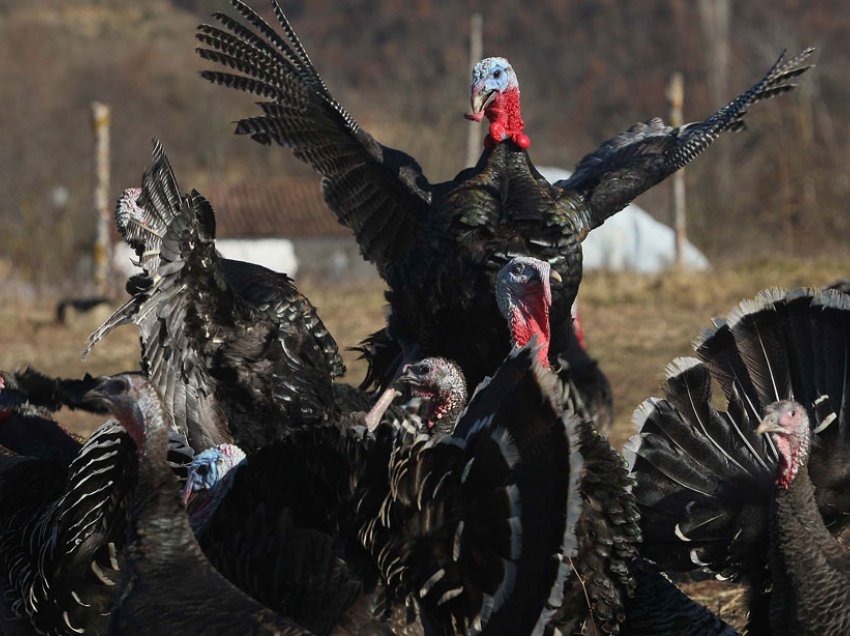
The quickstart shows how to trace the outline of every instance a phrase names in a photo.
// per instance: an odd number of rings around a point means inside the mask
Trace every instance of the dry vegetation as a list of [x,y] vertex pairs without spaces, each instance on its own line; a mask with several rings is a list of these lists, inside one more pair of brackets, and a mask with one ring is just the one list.
[[[672,272],[650,277],[608,273],[588,274],[582,284],[581,305],[589,346],[610,378],[618,412],[612,442],[619,448],[631,432],[630,416],[636,404],[656,392],[666,364],[674,357],[690,353],[690,342],[713,315],[724,314],[740,300],[768,287],[822,286],[850,272],[850,260],[793,260],[749,262],[700,274]],[[66,327],[55,324],[53,307],[44,305],[33,307],[0,307],[0,368],[10,369],[29,363],[49,373],[72,376],[88,371],[95,374],[135,368],[138,354],[137,336],[133,328],[122,328],[103,341],[85,365],[79,357],[88,333],[105,317],[105,312],[78,318]],[[351,346],[383,323],[382,286],[373,284],[342,286],[307,280],[298,284],[314,302],[342,346]],[[727,619],[741,625],[743,593],[738,587],[709,582],[688,585],[690,592]],[[64,413],[65,420],[81,432],[87,432],[98,420]],[[364,366],[348,351],[349,381],[356,382],[362,377]]]
[[[755,0],[731,5],[728,69],[712,62],[716,46],[701,8],[712,1],[654,0],[609,1],[559,0],[519,3],[512,0],[467,0],[462,2],[371,0],[283,0],[283,4],[327,84],[364,127],[384,143],[407,150],[421,162],[431,180],[450,178],[460,169],[468,124],[460,118],[468,98],[468,17],[475,10],[484,14],[485,53],[507,55],[518,70],[523,93],[523,112],[536,163],[569,167],[609,136],[635,123],[669,111],[664,89],[673,71],[683,71],[686,87],[685,117],[704,117],[761,76],[783,47],[796,52],[811,43],[819,47],[817,70],[802,80],[799,92],[753,109],[749,132],[724,139],[688,170],[690,224],[694,241],[714,260],[777,249],[799,256],[818,254],[826,247],[848,253],[845,237],[850,223],[843,211],[850,192],[850,177],[844,163],[850,151],[847,69],[850,61],[850,17],[844,1]],[[0,294],[24,288],[36,296],[51,288],[77,292],[90,283],[89,253],[95,230],[90,205],[92,145],[88,103],[95,99],[113,104],[113,195],[136,182],[147,163],[151,136],[161,137],[180,168],[181,182],[203,191],[210,181],[236,182],[307,170],[284,150],[266,149],[231,134],[233,119],[255,113],[251,97],[208,85],[196,76],[203,65],[194,54],[194,27],[227,0],[151,0],[140,4],[119,0],[0,0],[0,91],[4,112],[0,128],[0,261],[12,265],[13,282],[0,278]],[[640,202],[663,218],[667,205],[667,189],[661,186]],[[58,205],[53,194],[60,185],[68,191],[67,202]],[[267,0],[251,0],[254,6],[267,7]]]

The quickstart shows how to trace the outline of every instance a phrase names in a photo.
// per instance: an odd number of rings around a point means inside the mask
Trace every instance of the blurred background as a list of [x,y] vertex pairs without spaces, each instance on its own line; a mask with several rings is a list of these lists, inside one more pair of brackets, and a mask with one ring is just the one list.
[[[674,71],[684,75],[684,120],[701,119],[757,80],[785,47],[793,54],[809,45],[817,46],[817,70],[802,79],[799,91],[755,109],[746,133],[726,136],[686,171],[689,237],[714,263],[774,253],[798,256],[847,253],[850,138],[850,13],[842,0],[700,0],[539,0],[533,3],[505,0],[443,2],[432,0],[286,0],[283,5],[327,85],[362,125],[383,143],[406,150],[420,161],[431,181],[452,178],[462,167],[468,126],[460,116],[468,106],[470,15],[481,12],[485,55],[504,55],[514,63],[522,91],[524,116],[536,164],[568,168],[600,142],[636,122],[668,114],[667,86]],[[112,106],[110,203],[125,186],[136,185],[148,162],[151,137],[163,139],[183,185],[205,192],[209,187],[309,174],[309,169],[280,149],[267,149],[232,135],[232,120],[255,112],[249,96],[209,85],[196,75],[203,66],[194,53],[194,27],[227,4],[219,0],[0,0],[0,236],[1,291],[35,296],[81,289],[91,281],[93,150],[90,102],[97,99]],[[656,217],[668,221],[670,189],[665,183],[638,201]]]
[[[284,0],[283,7],[333,94],[380,142],[406,150],[420,161],[431,181],[452,178],[463,166],[470,126],[480,141],[487,129],[462,119],[469,97],[471,16],[483,16],[483,55],[504,55],[514,63],[522,91],[523,114],[535,164],[568,169],[605,139],[641,120],[669,116],[668,83],[676,71],[684,77],[684,120],[702,119],[758,80],[786,47],[793,54],[815,45],[817,68],[800,79],[798,91],[753,108],[745,133],[726,135],[685,171],[689,240],[711,261],[712,269],[699,273],[663,270],[648,276],[607,272],[587,274],[580,298],[591,354],[599,357],[614,386],[621,437],[626,436],[631,409],[654,391],[669,358],[687,353],[689,341],[712,314],[727,312],[736,301],[770,285],[822,285],[850,272],[848,199],[850,194],[850,17],[845,0],[756,0],[537,0],[439,1],[430,0]],[[111,106],[109,205],[125,187],[137,185],[149,162],[151,137],[162,138],[183,189],[198,188],[216,207],[220,236],[300,237],[297,283],[314,300],[342,347],[354,344],[383,323],[382,287],[369,264],[361,264],[354,241],[317,199],[319,179],[284,149],[264,147],[233,135],[233,121],[256,112],[250,96],[207,84],[197,76],[203,65],[194,53],[194,28],[217,10],[229,10],[224,0],[0,0],[0,336],[0,368],[34,363],[56,373],[112,371],[137,365],[138,350],[133,329],[103,344],[87,368],[78,362],[83,340],[101,315],[75,327],[54,323],[57,301],[94,295],[92,257],[95,238],[93,100]],[[637,201],[657,219],[671,223],[671,186],[667,181]],[[118,273],[111,287],[111,305],[121,301],[124,275]],[[359,381],[360,363],[348,355],[352,381]],[[278,257],[292,249],[269,244]],[[271,19],[264,0],[252,1]],[[342,280],[339,271],[364,274]],[[329,268],[309,271],[324,258]]]

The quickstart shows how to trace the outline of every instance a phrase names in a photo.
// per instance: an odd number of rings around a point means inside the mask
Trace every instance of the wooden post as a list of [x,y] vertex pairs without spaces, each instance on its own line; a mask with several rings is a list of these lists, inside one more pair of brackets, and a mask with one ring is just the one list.
[[[712,110],[726,103],[730,98],[728,84],[731,55],[730,33],[731,29],[731,0],[700,0],[698,4],[701,24],[706,42],[707,66]],[[718,199],[725,201],[729,200],[732,193],[733,174],[730,153],[730,144],[718,144],[713,150],[714,160],[710,163],[713,174],[712,187]]]
[[[471,16],[470,27],[470,71],[478,61],[480,61],[483,55],[483,18],[481,13],[475,13]],[[482,143],[483,135],[481,131],[481,125],[476,122],[469,122],[467,146],[466,166],[474,166],[477,162],[482,150]]]
[[111,251],[110,226],[112,221],[109,206],[109,191],[110,169],[109,153],[110,141],[109,131],[110,119],[110,109],[108,105],[98,102],[91,102],[95,148],[94,163],[95,180],[93,203],[97,215],[96,236],[93,255],[94,265],[94,273],[97,295],[109,296],[109,282],[111,266]]
[[[672,180],[673,195],[672,199],[673,207],[673,218],[675,233],[675,266],[681,269],[684,265],[684,255],[686,240],[686,210],[685,179],[684,168],[673,173]],[[667,92],[667,96],[670,103],[670,124],[675,127],[681,126],[683,122],[683,110],[684,88],[683,75],[677,71],[671,77]]]

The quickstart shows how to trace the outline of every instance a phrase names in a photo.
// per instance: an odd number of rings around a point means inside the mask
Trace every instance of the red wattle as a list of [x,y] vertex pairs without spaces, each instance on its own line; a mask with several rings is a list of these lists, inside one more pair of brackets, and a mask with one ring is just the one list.
[[530,139],[525,133],[521,133],[519,134],[512,135],[512,141],[519,147],[524,150],[529,148],[531,144]]
[[523,149],[527,149],[530,145],[530,139],[523,132],[524,125],[521,115],[519,92],[518,87],[506,91],[498,96],[487,108],[484,113],[491,122],[490,131],[490,137],[496,144],[508,139]]
[[496,121],[491,123],[489,127],[489,132],[491,139],[498,143],[505,140],[508,136],[504,126],[500,122]]
[[521,347],[527,345],[536,335],[536,345],[538,349],[538,362],[544,367],[550,367],[548,356],[550,340],[549,317],[549,305],[542,296],[526,300],[523,310],[518,308],[514,310],[511,322],[511,329],[514,342],[516,346]]

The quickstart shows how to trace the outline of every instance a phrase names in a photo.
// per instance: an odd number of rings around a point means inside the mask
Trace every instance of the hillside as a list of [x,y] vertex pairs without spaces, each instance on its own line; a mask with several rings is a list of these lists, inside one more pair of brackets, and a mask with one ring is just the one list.
[[[844,209],[850,192],[850,116],[847,71],[850,66],[850,16],[840,0],[806,3],[790,0],[734,3],[729,30],[729,63],[726,74],[714,70],[717,38],[709,34],[701,2],[544,0],[532,4],[503,0],[457,2],[368,0],[292,0],[283,3],[314,61],[333,91],[364,127],[386,144],[402,147],[419,159],[432,180],[451,177],[460,167],[468,124],[459,117],[468,104],[467,18],[475,9],[484,13],[486,54],[504,54],[514,62],[523,91],[524,115],[537,163],[568,167],[605,138],[639,120],[667,113],[665,86],[673,70],[685,73],[687,116],[703,117],[761,76],[784,46],[795,52],[810,43],[820,47],[817,71],[803,80],[801,90],[753,112],[748,132],[722,141],[688,171],[690,227],[693,240],[715,260],[776,251],[798,255],[848,251],[843,237],[850,228]],[[4,106],[0,152],[0,231],[0,259],[14,276],[50,289],[84,285],[89,275],[87,256],[92,239],[90,100],[113,104],[112,191],[136,183],[147,162],[150,138],[162,137],[184,180],[201,189],[208,183],[307,171],[280,148],[266,149],[231,135],[233,119],[255,112],[249,97],[207,85],[196,76],[202,66],[193,53],[195,25],[226,4],[220,0],[160,0],[138,3],[121,0],[0,1],[0,97]],[[663,215],[669,195],[665,185],[648,194],[643,204]]]

